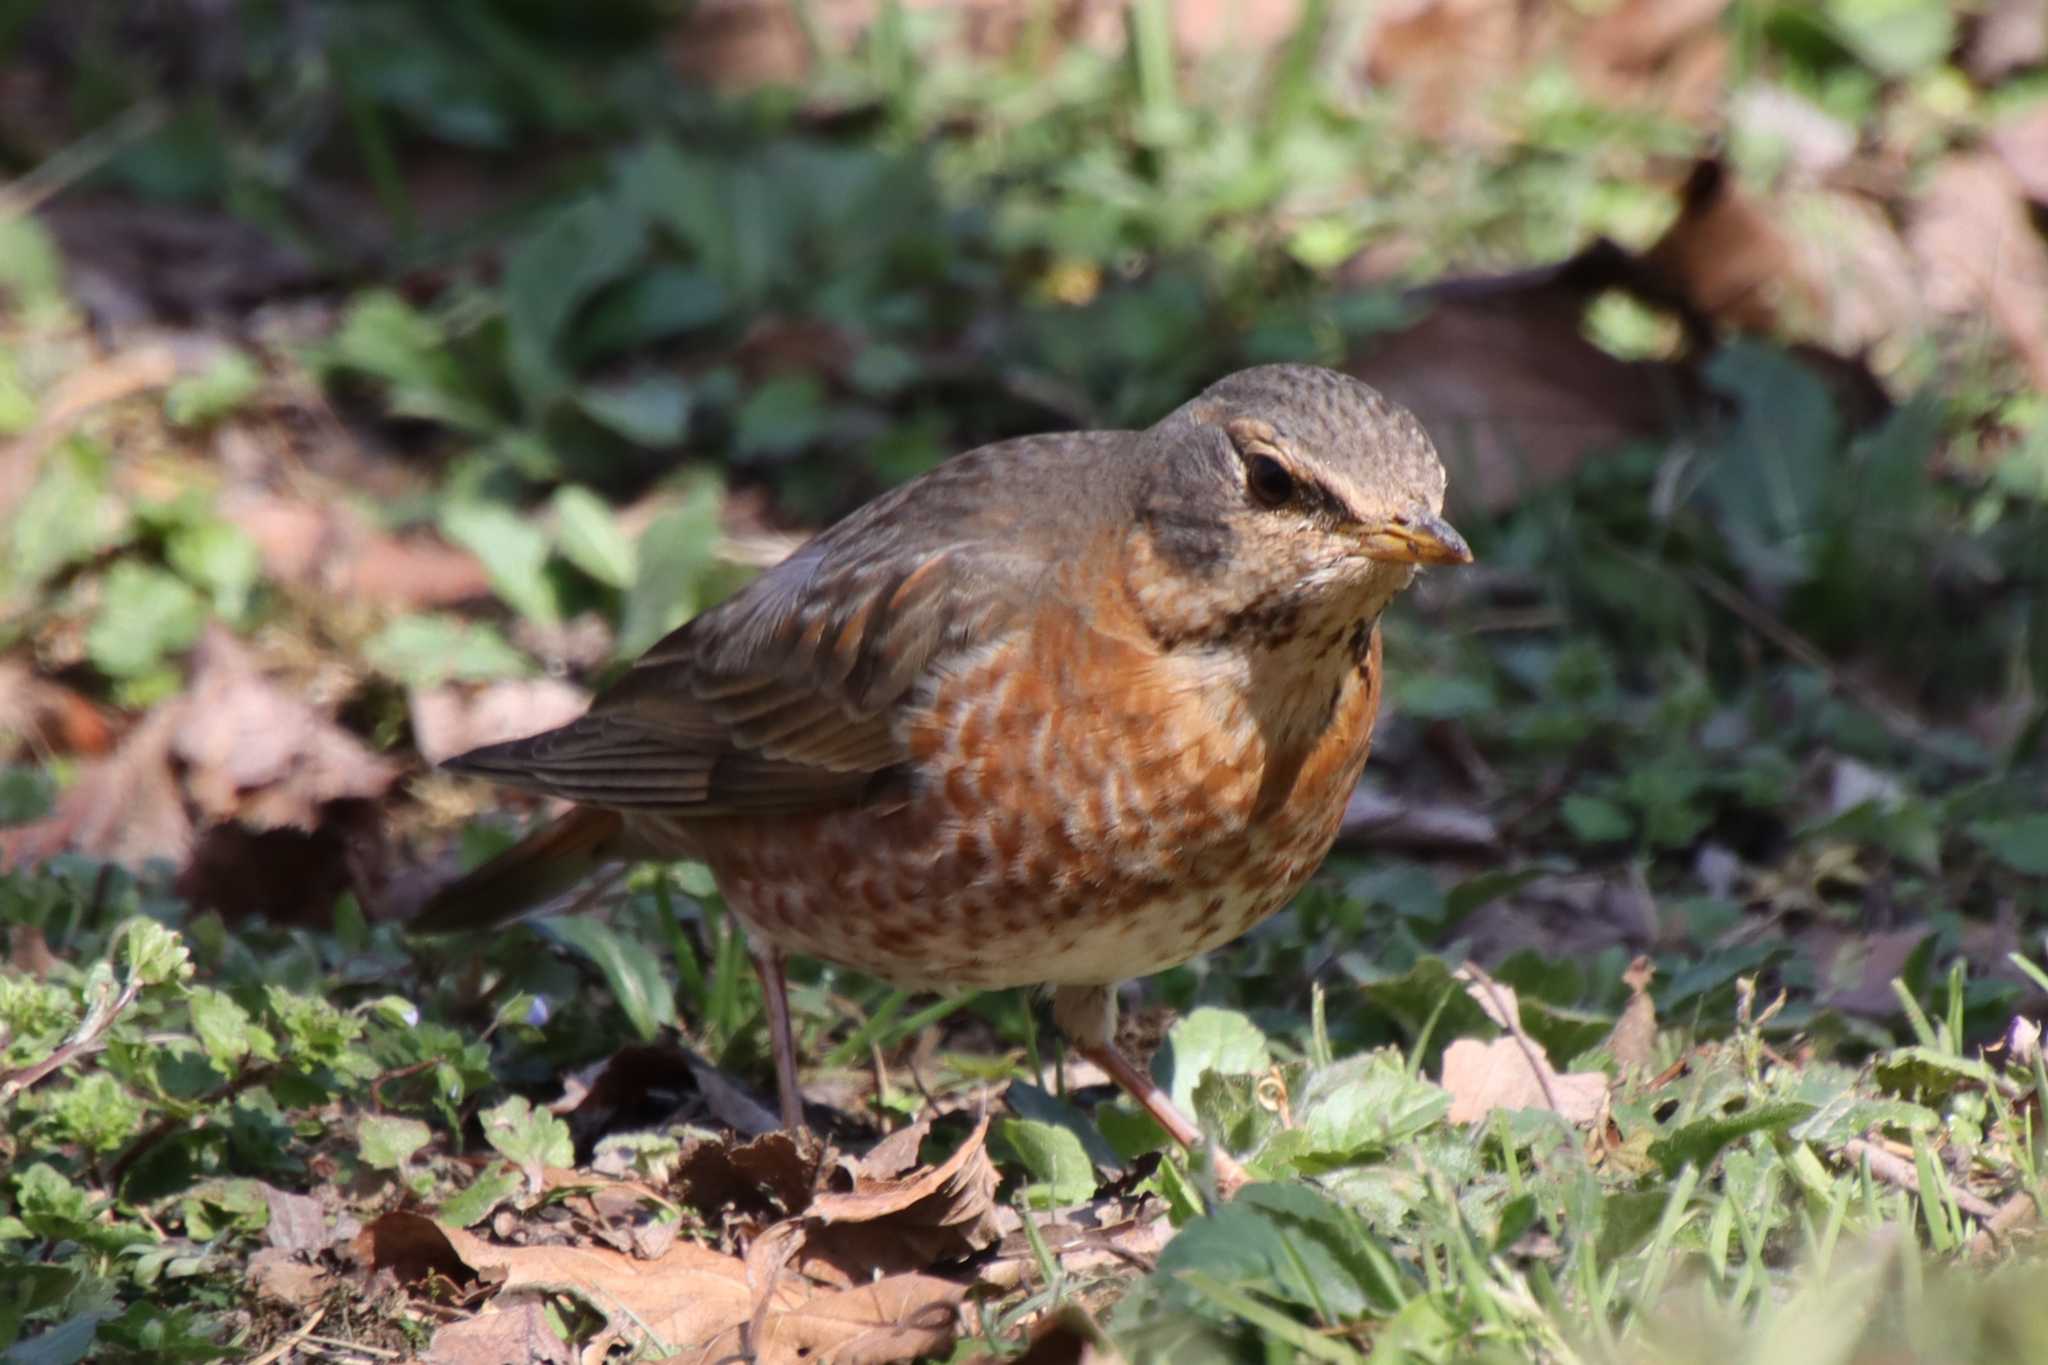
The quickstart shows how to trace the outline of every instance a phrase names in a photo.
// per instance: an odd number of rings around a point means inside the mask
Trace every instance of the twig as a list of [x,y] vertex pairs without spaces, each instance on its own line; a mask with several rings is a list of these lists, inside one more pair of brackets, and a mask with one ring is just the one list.
[[249,1365],[273,1365],[287,1356],[301,1344],[311,1337],[314,1330],[326,1316],[328,1309],[324,1306],[315,1310],[309,1318],[294,1333],[254,1360]]
[[46,1058],[0,1077],[0,1108],[10,1105],[15,1097],[47,1076],[83,1056],[90,1055],[104,1047],[106,1034],[139,994],[143,984],[139,973],[132,973],[128,982],[111,1000],[90,1006],[72,1034]]
[[[1861,1138],[1853,1138],[1843,1145],[1842,1154],[1852,1161],[1867,1161],[1873,1177],[1917,1195],[1922,1195],[1915,1166],[1878,1145]],[[1987,1201],[1959,1187],[1951,1187],[1947,1193],[1961,1211],[1988,1223],[1998,1217],[1999,1211]]]
[[1973,1258],[1982,1259],[1994,1253],[2007,1236],[2037,1213],[2036,1196],[2029,1190],[2023,1189],[2006,1199],[1973,1237],[1967,1250]]

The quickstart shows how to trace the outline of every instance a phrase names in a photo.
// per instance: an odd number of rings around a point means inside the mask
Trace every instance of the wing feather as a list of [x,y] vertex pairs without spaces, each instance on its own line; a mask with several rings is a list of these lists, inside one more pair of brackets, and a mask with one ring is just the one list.
[[1126,433],[1089,433],[1000,444],[972,452],[885,496],[813,540],[732,598],[659,641],[580,719],[553,731],[471,752],[447,763],[448,768],[598,806],[706,816],[813,809],[860,800],[875,791],[875,780],[907,759],[895,723],[920,686],[960,653],[1020,628],[1052,568],[1077,549],[1037,527],[1028,535],[1013,519],[1017,501],[999,488],[1030,446],[1035,470],[1081,469],[1114,453]]

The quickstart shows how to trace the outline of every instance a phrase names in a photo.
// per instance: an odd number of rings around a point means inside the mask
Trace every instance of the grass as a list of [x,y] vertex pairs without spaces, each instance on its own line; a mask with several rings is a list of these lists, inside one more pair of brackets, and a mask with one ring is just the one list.
[[[852,1149],[924,1112],[999,1103],[989,1145],[1030,1269],[996,1286],[947,1359],[1019,1356],[1034,1332],[1102,1340],[1131,1360],[2014,1360],[2048,1351],[2032,1238],[2048,1077],[2022,1026],[2048,985],[2037,952],[2048,903],[2039,688],[2048,648],[2041,410],[1980,331],[1943,337],[1887,419],[1858,428],[1786,350],[1758,339],[1723,348],[1707,372],[1721,415],[1665,444],[1626,449],[1467,531],[1485,571],[1428,580],[1388,623],[1390,709],[1367,781],[1411,810],[1445,805],[1496,831],[1482,848],[1340,850],[1311,890],[1236,946],[1148,981],[1131,1030],[1159,1075],[1262,1179],[1227,1207],[1124,1100],[1056,1083],[1040,1003],[1016,994],[927,1000],[822,964],[800,964],[792,995],[802,1047]],[[38,456],[7,529],[5,656],[123,728],[185,694],[203,630],[221,624],[348,734],[411,764],[424,691],[564,675],[591,685],[748,573],[747,536],[812,525],[960,447],[1022,430],[1149,421],[1222,369],[1270,357],[1338,361],[1410,316],[1389,283],[1336,288],[1328,272],[1359,249],[1406,262],[1398,283],[1567,255],[1597,231],[1643,245],[1669,209],[1656,169],[1700,147],[1677,118],[1608,104],[1544,59],[1504,74],[1484,104],[1507,136],[1469,146],[1412,128],[1400,97],[1317,56],[1356,13],[1318,5],[1269,64],[1172,59],[1169,6],[1134,5],[1121,48],[1091,51],[1032,29],[998,57],[970,56],[939,13],[892,8],[870,43],[827,58],[809,92],[713,96],[662,78],[652,8],[570,34],[531,6],[335,6],[323,43],[286,33],[220,91],[193,93],[114,46],[79,48],[77,152],[1,147],[15,172],[231,208],[334,267],[300,331],[234,330],[163,382],[59,421],[65,381],[104,364],[78,286],[33,218],[0,222],[0,433]],[[322,1313],[323,1335],[385,1350],[421,1350],[448,1316],[421,1295],[362,1293],[331,1235],[406,1208],[519,1241],[556,1235],[576,1196],[529,1173],[599,1167],[645,1183],[644,1219],[714,1247],[749,1237],[679,1174],[725,1113],[698,1080],[638,1084],[679,1099],[648,1122],[547,1110],[566,1078],[670,1042],[757,1091],[770,1075],[760,998],[738,934],[701,867],[636,869],[597,916],[552,918],[454,949],[411,941],[361,882],[290,925],[246,916],[183,868],[64,855],[0,875],[0,1346],[9,1361],[260,1356]],[[1731,6],[1739,81],[1912,131],[1968,84],[1939,43],[1844,3],[1811,23],[1790,6]],[[460,601],[376,600],[284,574],[239,513],[251,489],[350,514],[368,544],[438,541],[470,553],[484,586]],[[1535,1102],[1452,1121],[1446,1052],[1500,1038],[1604,1083],[1603,1113],[1574,1122]],[[520,819],[487,794],[424,776],[376,798],[399,867],[498,847]],[[19,745],[0,777],[5,824],[28,826],[92,771],[91,755]],[[1163,1206],[1175,1236],[1105,1263],[1055,1243],[1060,1210],[1123,1211]],[[459,225],[439,219],[430,167],[455,157],[512,187]],[[1507,1030],[1455,972],[1470,956],[1519,999]],[[232,459],[331,426],[357,453]],[[558,1334],[597,1340],[592,1298],[547,1299]],[[1962,144],[2011,92],[1979,91],[1943,123]],[[307,211],[366,193],[376,238]],[[1737,140],[1736,170],[1769,184],[1779,151]],[[1617,313],[1599,327],[1654,353],[1661,333]],[[1886,151],[1924,168],[1951,144],[1919,135]],[[277,1250],[325,1281],[273,1281]]]

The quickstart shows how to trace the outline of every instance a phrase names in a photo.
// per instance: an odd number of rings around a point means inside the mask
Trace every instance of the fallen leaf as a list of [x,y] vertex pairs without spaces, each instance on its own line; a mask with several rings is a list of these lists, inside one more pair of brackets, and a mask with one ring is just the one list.
[[223,496],[219,512],[256,544],[267,578],[283,585],[395,608],[451,606],[488,597],[492,589],[482,563],[469,551],[427,535],[394,535],[376,528],[346,500],[318,502],[241,489]]
[[331,1229],[322,1203],[315,1197],[288,1192],[266,1184],[262,1188],[269,1215],[265,1233],[266,1240],[271,1248],[297,1255],[310,1255],[326,1249],[336,1241],[335,1232]]
[[509,1362],[533,1362],[537,1365],[576,1365],[576,1352],[550,1325],[544,1304],[532,1297],[499,1305],[494,1303],[475,1315],[446,1325],[438,1329],[421,1360],[427,1365],[505,1365]]
[[918,1150],[932,1123],[930,1114],[886,1138],[862,1158],[844,1165],[840,1179],[850,1181],[851,1189],[816,1193],[804,1215],[806,1231],[797,1263],[810,1275],[829,1267],[857,1279],[879,1270],[917,1270],[993,1243],[998,1236],[994,1197],[1001,1178],[984,1148],[990,1121],[985,1113],[967,1138],[943,1163],[928,1168],[917,1165]]
[[1721,19],[1729,0],[1624,0],[1597,14],[1566,46],[1576,76],[1590,95],[1612,105],[1654,106],[1661,116],[1692,123],[1711,115],[1724,95],[1730,42]]
[[376,800],[395,782],[399,770],[308,704],[262,676],[248,652],[228,632],[216,627],[206,632],[194,654],[192,683],[180,706],[179,722],[169,737],[169,758],[182,774],[185,797],[202,821],[234,821],[254,829],[316,829],[321,806],[345,799]]
[[101,756],[113,746],[115,730],[112,720],[92,701],[68,687],[36,675],[27,668],[14,662],[0,662],[0,761],[46,761],[54,755]]
[[1742,191],[1732,175],[1717,159],[1707,158],[1694,163],[1681,189],[1679,215],[1639,260],[1652,284],[1697,316],[1728,330],[1767,333],[1778,326],[1781,297],[1797,282],[1790,269],[1793,258],[1788,244],[1761,205]]
[[272,1246],[259,1249],[249,1257],[243,1268],[244,1277],[261,1297],[300,1307],[319,1302],[334,1286],[334,1277],[324,1269],[308,1262],[280,1247]]
[[1647,955],[1638,955],[1623,973],[1623,980],[1630,990],[1630,998],[1607,1041],[1606,1048],[1619,1067],[1646,1069],[1653,1059],[1657,1025],[1654,1003],[1648,989],[1655,974],[1654,963]]
[[44,820],[0,832],[0,863],[25,867],[67,850],[133,866],[159,858],[179,865],[176,891],[195,905],[235,917],[261,916],[288,923],[323,923],[343,890],[371,904],[386,880],[387,844],[374,801],[395,781],[399,770],[306,703],[260,674],[240,644],[218,628],[205,635],[195,655],[193,686],[137,724],[110,755],[86,766]]
[[[2048,206],[2048,102],[2037,102],[2030,107],[2007,117],[1993,126],[1989,133],[1988,144],[2031,202],[2038,206]],[[2048,8],[2035,6],[2036,11],[2048,24]]]
[[1935,172],[1912,213],[1907,239],[1920,265],[1927,302],[1937,312],[1971,320],[1988,316],[2026,367],[2036,391],[2048,390],[2048,248],[2035,230],[2019,184],[1994,155],[1979,153],[1951,156]]
[[1602,1072],[1560,1074],[1551,1066],[1545,1049],[1523,1030],[1517,992],[1469,962],[1453,975],[1464,983],[1466,992],[1506,1035],[1488,1042],[1462,1038],[1446,1048],[1442,1060],[1442,1087],[1453,1096],[1448,1116],[1452,1122],[1472,1122],[1497,1109],[1541,1108],[1554,1110],[1576,1124],[1603,1120],[1607,1111],[1608,1079]]
[[787,1131],[775,1131],[744,1142],[709,1140],[687,1148],[678,1162],[674,1183],[681,1200],[709,1216],[728,1210],[762,1219],[787,1217],[802,1212],[809,1206],[821,1156],[814,1143],[801,1143]]
[[1484,1042],[1462,1038],[1450,1044],[1443,1053],[1441,1085],[1452,1097],[1448,1120],[1460,1124],[1478,1121],[1497,1109],[1552,1109],[1574,1124],[1592,1124],[1604,1118],[1608,1101],[1608,1078],[1600,1072],[1561,1074],[1554,1069],[1540,1047],[1526,1037],[1507,1036]]
[[1690,369],[1676,363],[1622,360],[1595,347],[1583,334],[1584,311],[1598,295],[1623,284],[1633,269],[1632,257],[1604,239],[1566,262],[1502,276],[1445,281],[1411,292],[1408,300],[1424,314],[1419,322],[1397,333],[1376,339],[1346,362],[1345,368],[1413,411],[1432,435],[1449,470],[1450,514],[1498,512],[1569,476],[1589,455],[1660,435],[1698,404],[1698,385]]
[[2048,58],[2048,7],[2035,0],[1989,0],[1988,4],[1975,8],[1976,14],[1963,47],[1962,64],[1971,77],[1986,89],[1998,86],[2015,73],[2042,65]]
[[388,1271],[407,1284],[436,1273],[457,1283],[482,1283],[501,1296],[527,1289],[573,1293],[607,1316],[607,1327],[593,1350],[617,1339],[639,1350],[665,1350],[678,1360],[711,1362],[742,1351],[766,1365],[825,1359],[846,1363],[895,1361],[942,1349],[959,1335],[967,1287],[928,1275],[891,1275],[852,1287],[820,1293],[795,1276],[778,1276],[757,1290],[742,1260],[693,1243],[677,1241],[659,1259],[643,1260],[608,1249],[557,1245],[509,1247],[414,1214],[386,1214],[359,1237],[360,1258],[374,1271]]

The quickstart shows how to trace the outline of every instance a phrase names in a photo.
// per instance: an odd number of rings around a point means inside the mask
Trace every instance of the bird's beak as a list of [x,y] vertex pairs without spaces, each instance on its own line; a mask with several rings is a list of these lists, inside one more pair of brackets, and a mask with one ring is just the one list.
[[1433,514],[1419,511],[1394,517],[1368,530],[1363,539],[1365,555],[1376,560],[1395,563],[1457,565],[1472,563],[1473,555],[1462,536],[1444,520]]

